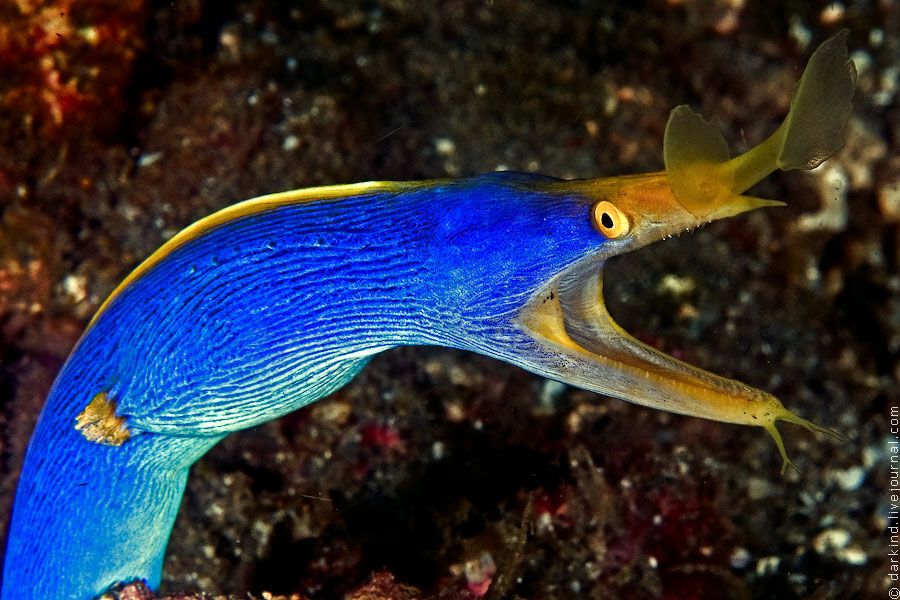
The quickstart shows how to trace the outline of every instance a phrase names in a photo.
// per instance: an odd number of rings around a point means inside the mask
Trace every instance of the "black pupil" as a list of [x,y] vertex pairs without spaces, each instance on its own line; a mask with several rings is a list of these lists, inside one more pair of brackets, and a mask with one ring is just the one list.
[[614,222],[612,218],[608,212],[604,212],[601,217],[601,223],[604,227],[609,229],[613,228]]

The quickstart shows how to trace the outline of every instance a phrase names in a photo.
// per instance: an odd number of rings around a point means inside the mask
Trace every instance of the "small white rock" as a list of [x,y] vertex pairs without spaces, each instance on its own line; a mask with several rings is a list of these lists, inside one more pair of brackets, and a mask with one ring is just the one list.
[[749,477],[746,482],[748,495],[751,500],[759,500],[773,495],[774,490],[770,482],[766,479],[758,477]]
[[868,557],[865,551],[863,551],[860,547],[853,545],[838,552],[837,556],[839,560],[850,565],[859,566],[866,564]]
[[850,57],[853,62],[856,69],[859,74],[867,72],[872,66],[873,60],[871,54],[865,50],[857,50],[852,53]]
[[884,455],[878,445],[870,445],[863,449],[863,464],[865,468],[872,468],[882,459]]
[[543,384],[540,395],[540,403],[542,407],[552,409],[558,399],[565,391],[567,387],[566,384],[553,380],[546,379]]
[[682,277],[672,274],[666,274],[659,282],[656,288],[656,293],[660,295],[667,295],[676,298],[680,298],[693,292],[696,287],[695,281],[689,276]]
[[809,29],[802,23],[798,17],[794,17],[790,19],[789,36],[793,38],[800,50],[804,50],[809,44],[812,38],[812,34]]
[[431,455],[433,460],[441,460],[445,455],[445,447],[442,441],[435,441],[431,447]]
[[447,138],[436,138],[434,141],[434,145],[436,150],[439,155],[444,156],[448,156],[455,153],[455,143],[451,139]]
[[801,231],[817,231],[840,232],[846,229],[849,213],[847,198],[850,180],[844,170],[839,167],[828,165],[821,172],[817,169],[813,171],[813,176],[816,176],[820,193],[821,207],[818,211],[801,215],[797,223],[797,228]]
[[832,2],[820,12],[820,21],[824,24],[829,25],[833,25],[844,18],[846,11],[842,3],[838,2]]
[[884,40],[884,33],[882,29],[878,28],[873,28],[869,33],[869,44],[874,48],[880,47]]
[[750,563],[752,557],[749,551],[745,547],[738,547],[734,548],[729,558],[729,563],[732,568],[740,570],[745,569]]
[[152,152],[143,154],[139,157],[137,163],[139,168],[147,167],[157,162],[162,158],[163,154],[162,152]]
[[84,300],[87,295],[87,282],[85,277],[72,274],[65,277],[62,283],[63,289],[73,302],[78,303]]
[[768,575],[776,573],[778,571],[780,564],[780,558],[776,556],[761,557],[757,562],[756,571],[757,575]]
[[815,551],[821,555],[836,554],[836,551],[846,548],[849,544],[851,540],[850,533],[844,529],[836,528],[827,529],[819,533],[813,540],[812,545]]
[[900,178],[888,182],[881,187],[878,191],[878,201],[879,207],[882,213],[889,221],[896,222],[900,222]]
[[835,470],[831,472],[831,477],[838,485],[842,489],[846,491],[853,491],[858,489],[863,483],[866,474],[864,469],[858,466],[854,466],[844,470]]

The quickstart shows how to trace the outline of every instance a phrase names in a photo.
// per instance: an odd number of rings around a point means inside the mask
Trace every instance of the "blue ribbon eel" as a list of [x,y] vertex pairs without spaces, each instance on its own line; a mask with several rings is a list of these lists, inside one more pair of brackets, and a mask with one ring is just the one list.
[[634,339],[614,322],[603,304],[601,273],[605,259],[713,221],[779,203],[742,194],[772,171],[815,167],[842,146],[856,76],[842,31],[816,50],[794,91],[787,119],[768,140],[736,158],[729,158],[723,138],[707,122],[682,105],[671,112],[664,139],[664,172],[570,182],[533,174],[503,172],[456,180],[366,183],[284,192],[239,203],[195,223],[171,239],[127,277],[100,308],[56,379],[30,444],[16,495],[3,574],[2,600],[89,599],[121,581],[144,579],[152,588],[160,583],[164,552],[192,464],[227,434],[292,412],[344,386],[376,353],[401,345],[440,345],[478,352],[555,380],[653,408],[725,422],[765,427],[776,441],[785,466],[791,465],[774,424],[779,420],[830,433],[789,411],[770,394],[687,365]]

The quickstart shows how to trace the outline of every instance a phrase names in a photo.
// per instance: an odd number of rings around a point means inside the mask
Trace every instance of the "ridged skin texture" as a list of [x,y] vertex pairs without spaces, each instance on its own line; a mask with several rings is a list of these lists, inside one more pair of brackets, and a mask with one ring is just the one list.
[[[470,349],[536,370],[527,357],[535,344],[516,323],[516,314],[539,289],[569,265],[597,251],[605,239],[590,226],[590,199],[543,191],[550,178],[500,172],[450,183],[431,183],[404,193],[377,193],[284,206],[227,222],[179,247],[115,298],[82,338],[55,382],[30,444],[14,506],[3,579],[2,600],[89,599],[119,581],[142,577],[155,587],[160,581],[163,555],[191,465],[226,434],[284,415],[331,393],[353,379],[373,353],[398,345],[435,344]],[[107,392],[133,436],[119,448],[88,441],[74,427],[76,417],[99,392]]]

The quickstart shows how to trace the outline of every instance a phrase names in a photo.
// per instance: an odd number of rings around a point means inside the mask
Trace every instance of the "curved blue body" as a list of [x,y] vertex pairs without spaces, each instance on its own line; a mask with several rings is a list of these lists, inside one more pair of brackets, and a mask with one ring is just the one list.
[[[514,316],[536,290],[570,264],[596,251],[604,239],[589,225],[590,200],[547,190],[553,179],[522,174],[499,173],[453,182],[429,184],[401,193],[378,193],[288,205],[228,221],[183,245],[122,291],[83,336],[55,383],[30,444],[14,506],[3,576],[2,600],[91,598],[118,581],[141,578],[158,585],[164,551],[191,465],[226,434],[289,413],[340,388],[359,372],[372,354],[397,345],[438,344],[474,350],[513,362],[530,340],[515,323]],[[99,392],[106,392],[126,421],[133,437],[118,448],[88,441],[74,427],[76,417]]]

